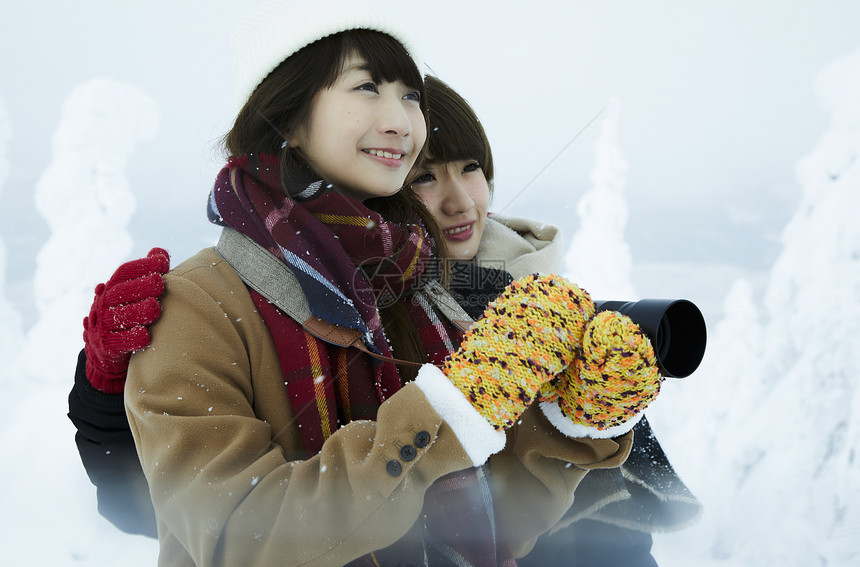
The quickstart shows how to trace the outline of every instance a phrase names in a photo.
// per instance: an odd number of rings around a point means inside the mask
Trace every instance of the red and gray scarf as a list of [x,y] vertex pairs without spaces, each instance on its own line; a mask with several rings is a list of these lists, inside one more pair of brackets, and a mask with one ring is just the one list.
[[[431,254],[430,241],[419,222],[405,228],[384,220],[357,200],[344,194],[307,171],[304,179],[296,179],[288,191],[292,198],[281,191],[279,160],[273,156],[255,155],[231,159],[218,176],[208,204],[209,219],[218,224],[231,227],[250,237],[284,262],[296,276],[313,314],[326,321],[362,332],[366,346],[379,354],[391,356],[390,348],[385,338],[377,309],[377,289],[398,298],[417,282]],[[391,367],[386,371],[380,371],[376,385],[380,403],[400,388],[400,379]],[[359,270],[356,266],[364,266],[370,270]]]
[[[207,205],[210,221],[244,233],[286,263],[297,278],[313,314],[329,322],[362,332],[365,346],[379,354],[392,357],[376,307],[381,298],[405,300],[412,319],[428,351],[428,362],[440,364],[459,342],[457,331],[448,321],[441,318],[422,294],[414,289],[431,257],[431,241],[420,222],[403,227],[387,220],[308,171],[282,191],[278,158],[264,155],[232,158],[219,174]],[[357,419],[375,419],[379,405],[403,386],[395,365],[316,339],[254,290],[250,293],[275,342],[291,403],[299,423],[305,457],[318,453],[324,441],[342,424]],[[416,527],[392,548],[358,560],[355,564],[369,564],[399,564],[423,563],[436,553],[438,561],[461,565],[489,565],[512,564],[512,559],[499,559],[491,504],[483,472],[472,469],[447,476],[432,486],[424,502],[430,520]]]

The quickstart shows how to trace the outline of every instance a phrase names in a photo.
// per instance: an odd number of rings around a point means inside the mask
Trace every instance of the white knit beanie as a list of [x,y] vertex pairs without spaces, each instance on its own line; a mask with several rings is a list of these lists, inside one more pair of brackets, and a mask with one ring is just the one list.
[[244,104],[259,84],[285,59],[310,43],[336,33],[353,29],[367,29],[386,33],[400,42],[421,69],[413,41],[400,24],[390,17],[385,8],[372,0],[271,0],[240,21],[230,39],[233,50],[237,100],[240,105]]

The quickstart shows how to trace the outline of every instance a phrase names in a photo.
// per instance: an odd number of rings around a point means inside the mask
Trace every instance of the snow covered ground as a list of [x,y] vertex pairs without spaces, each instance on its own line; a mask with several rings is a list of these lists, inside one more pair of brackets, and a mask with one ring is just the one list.
[[[796,108],[797,114],[825,113],[830,123],[809,139],[793,171],[773,173],[774,179],[795,179],[784,191],[800,195],[776,243],[774,257],[760,269],[719,259],[644,261],[637,255],[638,245],[627,236],[639,210],[633,203],[631,175],[642,147],[624,143],[617,133],[625,131],[627,106],[623,96],[609,104],[594,126],[593,152],[579,151],[591,161],[589,190],[577,196],[575,210],[582,216],[571,233],[568,272],[598,297],[689,297],[703,308],[709,323],[709,346],[701,369],[683,381],[669,381],[647,415],[678,471],[707,508],[700,524],[681,532],[656,536],[655,554],[661,566],[810,565],[846,566],[860,564],[860,420],[860,238],[860,49],[831,62],[801,88],[814,88],[819,108]],[[10,248],[20,249],[18,236],[0,231],[0,389],[10,404],[0,418],[0,493],[4,511],[0,525],[0,556],[10,565],[155,565],[157,546],[153,540],[121,534],[96,513],[94,490],[83,471],[73,441],[74,428],[65,416],[75,357],[80,347],[81,321],[92,298],[92,287],[124,259],[159,243],[160,227],[150,227],[142,243],[133,221],[150,192],[133,174],[141,170],[135,159],[163,125],[163,109],[133,82],[103,79],[82,81],[67,95],[52,125],[53,146],[30,192],[42,231],[31,275],[9,270]],[[14,171],[13,148],[26,134],[17,126],[0,89],[0,203],[8,201]],[[595,250],[609,251],[617,261],[606,266]],[[32,306],[18,301],[26,287],[33,296]]]

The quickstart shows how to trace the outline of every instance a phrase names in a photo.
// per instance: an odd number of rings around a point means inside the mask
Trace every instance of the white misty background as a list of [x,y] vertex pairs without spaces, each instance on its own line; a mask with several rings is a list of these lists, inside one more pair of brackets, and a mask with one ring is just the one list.
[[[22,333],[23,329],[21,317],[5,293],[6,285],[7,247],[0,236],[0,364],[12,360],[22,344]],[[0,96],[0,196],[2,196],[3,188],[9,173],[8,147],[12,136],[10,119],[3,99]]]
[[[832,25],[859,13],[851,3],[827,2],[827,18],[814,17],[818,7],[789,2],[725,3],[725,13],[706,5],[680,7],[662,2],[662,13],[671,13],[690,25],[665,18],[667,38],[688,40],[702,34],[702,44],[667,41],[665,51],[638,49],[635,68],[617,69],[612,64],[611,49],[570,53],[570,76],[559,84],[551,74],[512,77],[501,72],[543,63],[517,40],[495,47],[504,61],[496,64],[489,51],[491,43],[469,43],[470,59],[454,40],[443,51],[437,39],[425,56],[441,76],[467,95],[482,118],[497,152],[496,208],[564,225],[570,236],[565,272],[600,299],[678,296],[679,288],[704,309],[710,340],[703,365],[691,378],[668,381],[647,415],[678,473],[705,505],[705,512],[697,526],[655,538],[654,553],[661,567],[708,565],[851,565],[860,564],[860,52],[851,33],[852,45],[785,91],[791,124],[774,136],[765,105],[756,98],[780,65],[752,70],[713,94],[713,106],[696,106],[693,92],[709,75],[722,76],[720,66],[702,67],[703,73],[678,73],[685,80],[669,103],[676,125],[667,116],[643,129],[643,100],[651,110],[660,102],[622,89],[597,94],[587,90],[593,77],[577,64],[605,65],[626,83],[647,85],[652,61],[687,55],[696,64],[737,67],[755,52],[743,49],[751,36],[792,68],[810,65],[802,55],[840,34]],[[232,22],[218,11],[236,9],[228,2],[199,15],[198,26],[165,26],[161,38],[182,69],[182,80],[156,83],[132,64],[158,50],[150,34],[161,23],[162,12],[148,20],[130,8],[150,43],[136,42],[149,48],[121,60],[136,71],[113,74],[124,79],[75,80],[59,103],[40,107],[38,120],[21,121],[21,81],[0,84],[0,384],[8,410],[0,415],[0,469],[4,518],[0,520],[0,555],[6,565],[155,565],[158,545],[152,539],[123,535],[97,514],[94,490],[81,466],[65,413],[92,288],[124,260],[165,244],[177,262],[218,234],[202,223],[204,198],[220,162],[200,155],[212,146],[177,152],[171,159],[151,160],[153,144],[171,146],[163,141],[215,140],[234,111],[217,87],[230,91],[228,78],[204,84],[214,99],[187,100],[195,70],[227,56],[225,52],[208,53],[201,29],[229,32]],[[606,45],[650,46],[637,35],[656,33],[641,21],[656,22],[633,1],[620,10],[578,2],[573,16],[561,3],[544,3],[564,17],[548,18],[543,9],[489,12],[486,3],[443,3],[457,19],[429,15],[420,33],[431,39],[440,25],[463,37],[480,24],[504,39],[506,31],[535,30],[541,42],[587,36],[587,46],[609,36]],[[725,121],[719,101],[737,95],[748,107],[732,143],[701,148],[702,125]],[[598,108],[607,107],[593,126],[526,194],[509,206],[517,191]],[[794,168],[756,172],[739,166],[746,158],[766,164],[777,145],[790,142],[798,148]],[[556,123],[539,113],[566,96],[571,109],[582,99],[602,102],[566,122],[560,114]],[[108,46],[123,40],[91,17],[72,27],[81,37],[102,37]],[[755,261],[738,257],[736,265],[720,256],[731,242],[757,251],[764,244],[773,248]],[[666,207],[667,184],[679,185],[671,200],[696,199],[663,218],[649,206]],[[784,23],[790,12],[823,41],[800,41]],[[35,132],[49,129],[50,143],[38,147],[39,156],[22,160],[21,148],[32,148]],[[721,176],[728,178],[725,194],[706,196],[701,187]],[[19,18],[5,21],[41,22],[35,8],[14,7]],[[197,199],[189,214],[166,194],[190,194]],[[111,13],[115,4],[87,0],[85,13]],[[204,127],[196,123],[188,105],[209,108]],[[192,170],[200,180],[175,186],[179,171]],[[757,35],[772,28],[790,39],[773,42]],[[505,97],[537,89],[522,106]],[[782,219],[774,229],[761,219],[761,202],[772,218]],[[829,122],[813,130],[809,117],[820,111]],[[49,56],[62,58],[75,42],[53,47]],[[52,26],[18,26],[1,37]],[[58,89],[31,92],[35,105]],[[187,124],[194,136],[181,136],[169,128]],[[24,79],[32,81],[43,68],[31,64]],[[485,62],[492,73],[492,90],[482,87],[491,80],[480,73]],[[729,212],[718,232],[709,223]],[[670,172],[656,184],[653,170]],[[797,93],[814,93],[805,106]],[[756,150],[742,142],[763,140]],[[40,39],[27,43],[36,54]],[[580,177],[576,160],[587,163]],[[56,6],[58,23],[66,7]],[[531,166],[510,171],[519,161]]]
[[595,299],[612,300],[629,300],[638,299],[631,280],[633,263],[630,249],[624,239],[624,232],[628,219],[628,208],[625,193],[627,163],[619,146],[618,130],[620,125],[621,101],[615,96],[606,107],[595,146],[595,165],[590,177],[592,187],[578,200],[577,207],[578,230],[574,235],[565,257],[565,274],[586,290],[594,290]]
[[[68,317],[68,313],[87,314],[94,292],[86,285],[94,274],[107,274],[130,255],[133,241],[126,228],[137,205],[126,175],[127,164],[139,141],[151,139],[157,131],[158,113],[155,102],[137,87],[100,77],[76,87],[64,104],[60,122],[54,136],[51,162],[36,184],[35,195],[36,208],[47,223],[50,236],[38,253],[33,283],[38,319],[28,336],[21,360],[27,373],[49,380],[67,376],[67,363],[79,349],[68,338],[81,333],[81,323]],[[45,345],[52,345],[52,357],[44,358]]]
[[712,336],[702,369],[681,386],[670,384],[652,412],[655,427],[679,469],[709,510],[691,537],[676,536],[672,541],[695,557],[704,556],[736,565],[857,565],[860,559],[860,462],[855,458],[860,447],[860,387],[860,214],[860,50],[825,67],[815,82],[817,97],[830,117],[830,125],[795,168],[802,194],[798,207],[782,233],[782,249],[769,275],[763,302],[756,301],[748,281],[738,279],[725,297],[725,317],[712,327]]

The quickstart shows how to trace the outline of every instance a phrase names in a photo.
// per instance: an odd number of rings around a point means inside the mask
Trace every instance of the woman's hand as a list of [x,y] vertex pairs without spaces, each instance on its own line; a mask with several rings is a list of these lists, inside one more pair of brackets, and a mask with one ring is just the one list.
[[458,350],[452,354],[443,367],[444,373],[493,427],[498,430],[509,428],[532,402],[542,388],[566,369],[574,360],[577,345],[581,343],[587,321],[594,315],[594,307],[589,294],[561,277],[532,275],[513,282],[488,307],[483,316],[467,332]]
[[146,257],[124,263],[118,268],[107,282],[96,285],[94,300],[88,317],[83,319],[87,378],[94,388],[107,393],[119,393],[123,391],[130,356],[132,352],[145,348],[150,342],[150,336],[146,326],[156,321],[161,316],[161,307],[157,299],[164,291],[163,275],[169,270],[170,255],[162,248],[152,248]]
[[638,421],[644,410],[659,394],[663,378],[658,369],[654,350],[649,339],[629,317],[613,311],[605,311],[597,314],[587,324],[583,338],[574,360],[561,375],[555,385],[555,403],[547,402],[542,405],[544,411],[556,427],[568,436],[600,438],[616,437],[629,431]]

